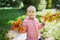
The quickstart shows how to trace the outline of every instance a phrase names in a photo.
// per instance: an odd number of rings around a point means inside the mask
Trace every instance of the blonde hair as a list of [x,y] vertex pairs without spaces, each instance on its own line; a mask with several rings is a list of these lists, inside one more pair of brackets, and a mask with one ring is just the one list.
[[32,8],[33,9],[36,11],[36,8],[34,6],[30,6],[26,9],[28,10]]

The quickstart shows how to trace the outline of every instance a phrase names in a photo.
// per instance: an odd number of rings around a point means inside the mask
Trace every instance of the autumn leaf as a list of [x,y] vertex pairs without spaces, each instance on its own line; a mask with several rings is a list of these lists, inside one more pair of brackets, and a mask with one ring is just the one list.
[[20,34],[21,33],[25,33],[26,29],[26,28],[21,26],[19,29]]
[[55,12],[57,13],[53,14],[50,12],[49,12],[44,15],[46,16],[41,16],[44,20],[45,21],[51,22],[55,20],[56,20],[56,24],[59,20],[60,18],[60,12]]

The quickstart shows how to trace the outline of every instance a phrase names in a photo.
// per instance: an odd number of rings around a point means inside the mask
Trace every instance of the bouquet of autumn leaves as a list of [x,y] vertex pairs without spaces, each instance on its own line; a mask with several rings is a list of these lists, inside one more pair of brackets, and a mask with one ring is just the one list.
[[17,30],[17,32],[22,33],[26,32],[24,31],[27,29],[23,27],[22,24],[22,20],[20,19],[16,20],[18,21],[14,21],[12,22],[12,26],[11,30]]

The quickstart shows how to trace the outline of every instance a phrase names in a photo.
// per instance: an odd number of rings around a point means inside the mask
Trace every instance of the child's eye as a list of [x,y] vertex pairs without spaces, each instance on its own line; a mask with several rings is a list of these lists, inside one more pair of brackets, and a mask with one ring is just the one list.
[[34,13],[34,11],[31,12]]
[[31,13],[31,11],[28,12]]

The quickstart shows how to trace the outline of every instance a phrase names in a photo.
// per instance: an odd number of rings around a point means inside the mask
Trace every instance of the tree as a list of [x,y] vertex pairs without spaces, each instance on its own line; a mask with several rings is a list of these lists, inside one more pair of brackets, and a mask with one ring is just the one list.
[[19,7],[20,3],[21,0],[0,0],[0,7]]
[[23,0],[24,7],[25,9],[29,6],[32,5],[36,7],[37,10],[39,3],[40,5],[40,0]]

